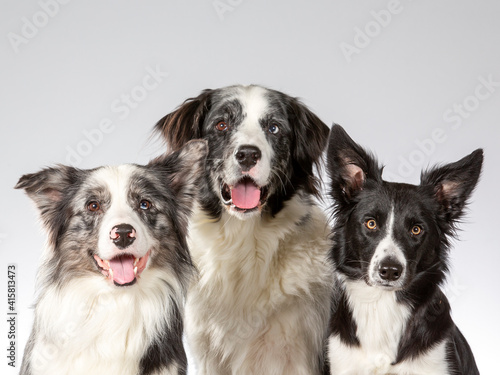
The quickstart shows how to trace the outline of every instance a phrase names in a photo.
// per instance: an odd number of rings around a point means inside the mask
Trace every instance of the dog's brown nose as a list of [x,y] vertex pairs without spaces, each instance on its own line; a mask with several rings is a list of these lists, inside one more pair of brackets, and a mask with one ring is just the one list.
[[260,149],[254,146],[250,145],[242,145],[235,154],[236,159],[242,168],[243,171],[247,171],[254,167],[260,159],[262,155]]
[[401,264],[391,259],[387,259],[382,261],[379,266],[378,272],[380,277],[384,280],[390,281],[394,281],[398,280],[401,276],[403,269]]
[[114,227],[113,228],[110,233],[110,237],[114,244],[120,249],[124,249],[131,245],[135,241],[136,237],[136,231],[131,225],[127,224],[121,224]]

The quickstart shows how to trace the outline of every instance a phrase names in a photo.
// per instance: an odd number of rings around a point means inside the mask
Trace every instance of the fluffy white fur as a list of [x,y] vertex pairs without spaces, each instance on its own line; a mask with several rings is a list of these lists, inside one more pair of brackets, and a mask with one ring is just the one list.
[[[138,374],[138,365],[148,344],[157,332],[162,332],[165,316],[169,316],[171,307],[169,296],[182,300],[181,288],[177,280],[166,272],[152,269],[142,275],[140,288],[136,285],[118,290],[107,280],[99,275],[72,280],[60,290],[50,286],[45,290],[37,305],[37,316],[34,323],[35,341],[31,359],[31,367],[37,374],[44,375],[89,375],[108,375],[112,374],[133,375]],[[175,291],[169,288],[167,283],[174,287]],[[169,371],[160,375],[170,375]]]
[[346,346],[338,336],[331,336],[329,340],[329,358],[332,374],[345,375],[449,375],[447,365],[444,361],[445,355],[445,342],[441,343],[412,361],[406,361],[395,366],[390,365],[396,358],[399,340],[406,325],[411,317],[409,307],[396,301],[396,293],[392,291],[387,291],[377,288],[368,288],[364,281],[350,281],[344,280],[343,284],[346,289],[353,315],[357,325],[357,335],[361,344],[360,348]]
[[284,209],[274,218],[255,216],[243,221],[227,213],[223,214],[220,221],[213,221],[200,210],[195,211],[191,224],[189,238],[192,257],[200,273],[198,282],[193,283],[188,293],[186,312],[186,329],[191,349],[199,359],[197,375],[226,374],[317,374],[319,360],[313,353],[320,352],[325,339],[325,328],[329,315],[329,303],[331,287],[331,266],[326,258],[330,245],[328,238],[329,228],[326,218],[320,209],[299,194],[285,204]]

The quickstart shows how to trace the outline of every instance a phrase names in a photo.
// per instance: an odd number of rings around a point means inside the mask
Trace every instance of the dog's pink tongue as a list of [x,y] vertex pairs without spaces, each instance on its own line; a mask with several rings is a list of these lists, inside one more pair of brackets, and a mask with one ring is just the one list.
[[260,190],[254,183],[249,180],[244,181],[240,182],[234,186],[231,192],[232,199],[232,203],[237,207],[243,209],[252,209],[258,206],[260,199]]
[[135,279],[134,268],[134,264],[135,258],[131,255],[122,255],[114,258],[109,261],[113,274],[113,280],[118,284],[126,284],[131,282]]

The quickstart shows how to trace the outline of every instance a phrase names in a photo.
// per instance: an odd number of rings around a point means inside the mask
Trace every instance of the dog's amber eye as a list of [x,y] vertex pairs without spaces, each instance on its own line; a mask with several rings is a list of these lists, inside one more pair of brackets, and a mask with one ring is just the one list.
[[416,226],[413,226],[411,230],[411,234],[417,236],[421,234],[423,230],[419,225],[414,225]]
[[278,133],[280,129],[279,128],[276,124],[272,124],[269,128],[269,132],[272,134],[276,134]]
[[100,203],[97,201],[92,201],[87,204],[87,209],[92,212],[96,212],[100,210]]
[[139,204],[140,209],[144,210],[148,210],[152,207],[152,203],[150,201],[146,200],[141,200]]
[[216,129],[219,131],[224,131],[228,130],[228,125],[223,121],[221,121],[216,124]]
[[365,226],[370,230],[374,230],[377,229],[377,224],[375,220],[374,219],[370,219],[365,222]]

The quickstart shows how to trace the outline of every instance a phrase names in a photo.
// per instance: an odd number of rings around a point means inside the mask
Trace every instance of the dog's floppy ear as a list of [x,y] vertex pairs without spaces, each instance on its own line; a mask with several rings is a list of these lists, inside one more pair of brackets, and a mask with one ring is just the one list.
[[319,166],[321,156],[326,146],[329,130],[328,126],[324,123],[302,103],[297,98],[290,98],[287,106],[289,121],[292,127],[296,144],[292,146],[294,170],[299,181],[305,181],[304,190],[309,193],[319,195],[319,181],[314,177],[313,166]]
[[178,201],[185,205],[186,207],[191,208],[193,202],[196,197],[196,192],[198,189],[200,180],[208,152],[208,145],[206,141],[202,140],[194,140],[188,142],[180,149],[171,153],[159,157],[150,162],[148,166],[161,170],[163,177]]
[[178,150],[185,144],[191,140],[201,138],[201,128],[205,116],[208,111],[210,104],[210,98],[214,90],[208,89],[202,92],[198,97],[188,99],[173,112],[169,113],[159,121],[155,126],[155,130],[160,133],[167,143],[171,150],[175,151]]
[[481,172],[483,160],[483,149],[478,149],[467,156],[456,162],[439,167],[434,168],[429,171],[423,172],[421,176],[421,185],[426,186],[432,186],[435,197],[439,203],[447,221],[451,222],[460,219],[464,208],[478,181]]
[[381,171],[375,158],[356,143],[352,139],[340,125],[334,124],[330,132],[329,144],[327,152],[327,171],[331,180],[331,193],[333,198],[339,203],[348,202],[364,187],[368,180],[381,181]]
[[60,166],[44,169],[36,173],[23,175],[19,180],[15,187],[17,189],[24,189],[27,194],[34,202],[39,210],[42,221],[51,236],[51,241],[56,239],[58,232],[58,228],[62,228],[64,221],[62,213],[67,209],[64,198],[74,193],[74,187],[77,181],[81,180],[84,171],[68,166],[58,165]]

